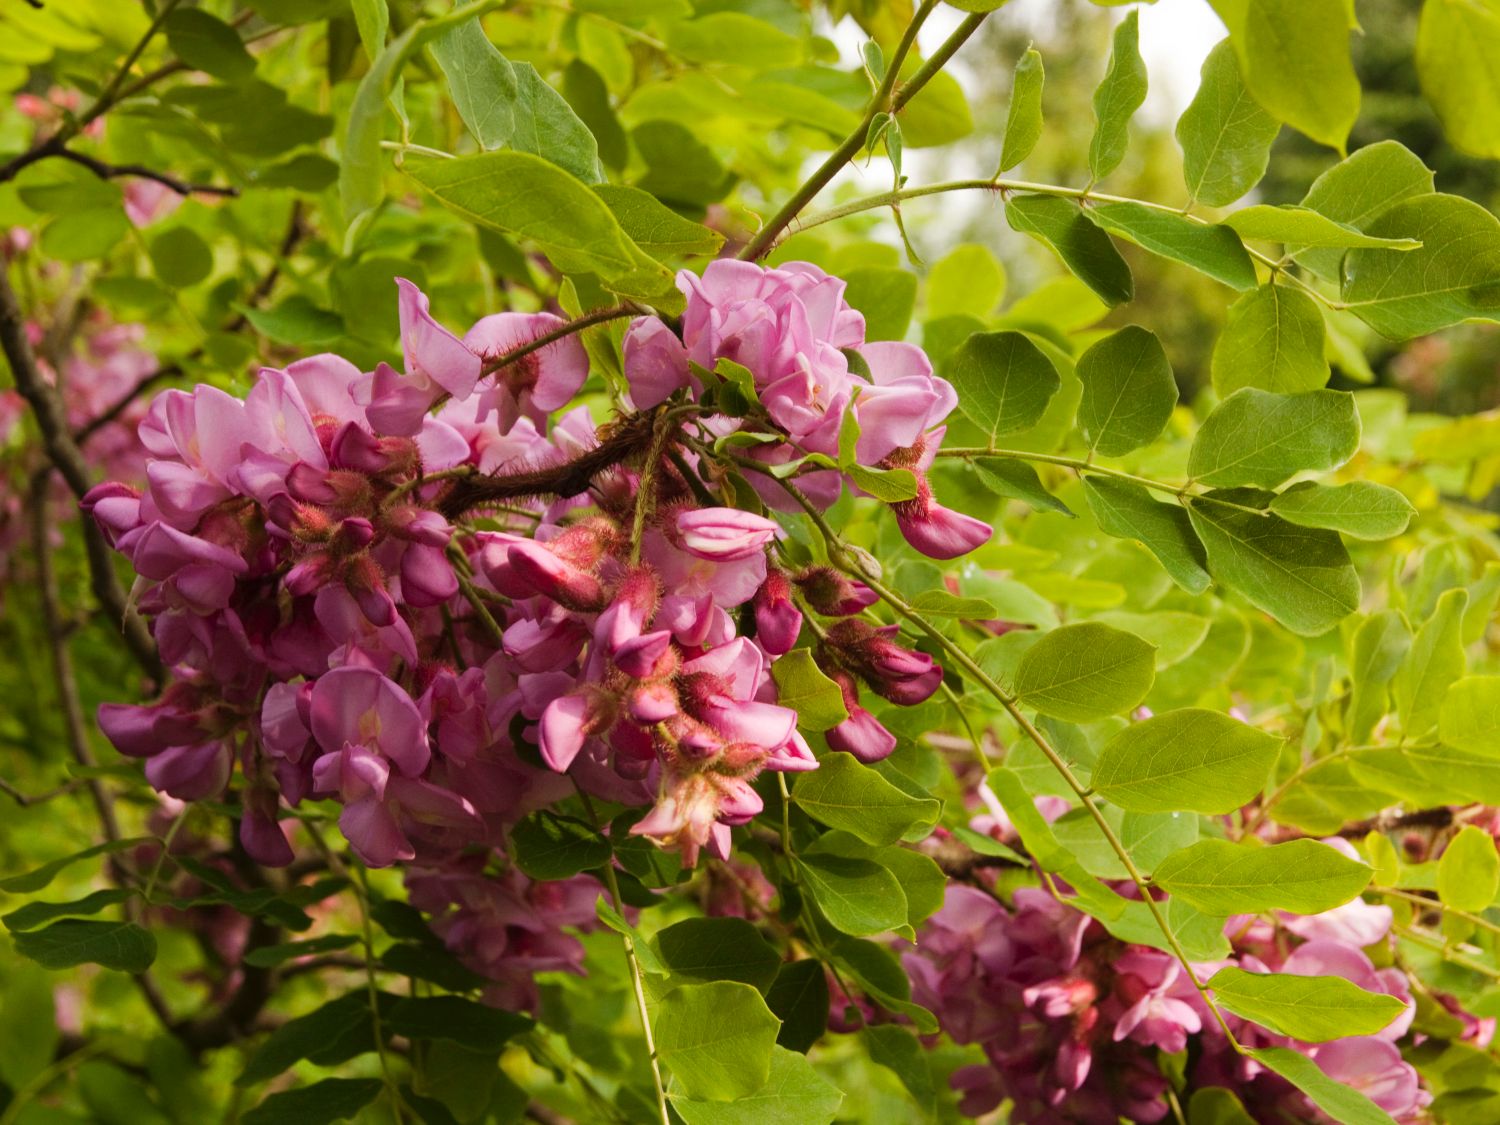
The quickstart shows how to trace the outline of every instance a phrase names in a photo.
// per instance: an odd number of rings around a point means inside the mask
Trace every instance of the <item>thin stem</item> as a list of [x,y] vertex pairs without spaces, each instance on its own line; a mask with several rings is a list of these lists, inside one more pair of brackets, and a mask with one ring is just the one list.
[[1438,940],[1420,931],[1406,927],[1396,927],[1395,931],[1399,937],[1441,954],[1447,962],[1496,980],[1500,980],[1500,970],[1484,964],[1452,951],[1450,943]]
[[[865,145],[872,124],[881,113],[893,114],[937,73],[930,61],[897,91],[901,68],[916,42],[918,32],[936,5],[936,0],[923,0],[886,65],[886,72],[879,87],[870,100],[860,121],[846,138],[824,161],[741,251],[738,257],[743,260],[754,261],[764,256],[774,245],[781,234],[801,212]],[[940,67],[976,28],[983,17],[970,15],[960,26],[934,57]]]
[[481,376],[490,375],[551,344],[595,325],[622,318],[642,314],[642,307],[630,302],[619,305],[598,309],[568,321],[526,343],[485,361],[481,369]]
[[77,1050],[50,1064],[36,1074],[32,1079],[19,1089],[0,1115],[0,1125],[14,1125],[25,1109],[50,1085],[90,1058],[104,1051],[105,1044],[97,1040],[85,1044]]
[[[496,621],[485,604],[479,592],[465,572],[466,564],[460,567],[455,559],[454,573],[461,591],[493,642],[498,646],[503,645],[504,637],[503,630]],[[457,547],[449,547],[450,558],[457,551]]]
[[[643,975],[636,953],[633,935],[627,932],[621,935],[631,976],[634,995],[648,1053],[657,1105],[662,1125],[672,1125],[652,1027],[644,990]],[[603,865],[604,876],[616,911],[623,911],[624,902],[612,861]]]
[[[364,953],[364,969],[369,1000],[374,1041],[382,1077],[391,1106],[393,1116],[397,1123],[403,1122],[402,1099],[389,1067],[380,1011],[380,994],[375,974],[374,936],[367,879],[363,865],[356,863],[346,868],[352,876],[351,882],[361,917],[361,934]],[[330,850],[328,854],[331,861],[334,857]]]
[[[1079,188],[998,177],[994,179],[966,179],[892,190],[857,199],[815,214],[790,226],[789,233],[795,234],[826,223],[864,212],[899,206],[903,201],[954,192],[978,190],[982,191],[1046,195],[1077,200],[1082,206],[1085,202],[1106,203],[1130,203],[1173,214],[1200,225],[1214,225],[1213,221],[1189,214],[1176,207],[1147,200],[1095,192],[1091,187]],[[1331,298],[1288,269],[1281,260],[1247,245],[1246,252],[1272,273],[1288,280],[1331,309],[1339,310],[1347,307],[1345,303]]]
[[1123,471],[1094,464],[1085,459],[1029,451],[978,447],[944,447],[937,452],[937,456],[970,460],[981,457],[1021,460],[1064,467],[1079,473],[1087,472],[1131,482],[1151,490],[1180,497],[1188,492],[1189,485],[1175,485]]
[[1437,899],[1428,898],[1411,892],[1395,888],[1380,886],[1372,886],[1367,889],[1374,893],[1397,898],[1468,922],[1478,928],[1500,935],[1500,926],[1478,915],[1449,906]]
[[675,421],[670,413],[664,413],[657,419],[637,485],[629,552],[629,561],[633,565],[639,562],[646,520],[655,503],[656,479],[662,461],[676,428]]

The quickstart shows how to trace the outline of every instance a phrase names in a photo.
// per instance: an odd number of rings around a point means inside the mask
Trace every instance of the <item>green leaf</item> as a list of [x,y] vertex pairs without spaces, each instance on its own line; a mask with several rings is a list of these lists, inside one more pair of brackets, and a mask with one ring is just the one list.
[[1296,394],[1324,388],[1331,374],[1325,352],[1325,324],[1321,310],[1310,296],[1298,290],[1272,283],[1243,294],[1230,306],[1225,326],[1213,349],[1211,366],[1214,389],[1225,398],[1241,388],[1250,387],[1281,394]]
[[692,918],[674,924],[660,931],[653,940],[660,960],[674,975],[701,981],[729,980],[748,984],[765,994],[776,980],[781,963],[780,955],[751,924],[741,918],[720,918]]
[[768,1007],[783,1022],[777,1040],[779,1046],[805,1054],[825,1033],[829,1012],[829,994],[826,971],[821,961],[807,959],[783,964],[766,996]]
[[1382,238],[1366,234],[1354,227],[1336,221],[1310,208],[1288,205],[1258,204],[1235,211],[1223,220],[1224,224],[1232,228],[1244,239],[1282,243],[1290,246],[1315,249],[1383,248],[1397,250],[1412,250],[1420,247],[1420,243],[1409,238]]
[[0,1007],[0,1078],[11,1091],[21,1090],[53,1063],[61,1034],[56,1022],[55,980],[38,966],[15,963],[8,966],[5,981],[5,1002]]
[[1466,823],[1448,843],[1438,861],[1436,888],[1440,900],[1449,907],[1472,913],[1482,912],[1493,903],[1500,888],[1500,855],[1491,834],[1474,825]]
[[1206,914],[1221,916],[1280,909],[1299,914],[1316,914],[1344,904],[1364,890],[1373,875],[1370,866],[1349,859],[1331,846],[1307,838],[1269,846],[1238,844],[1216,839],[1205,839],[1168,857],[1156,869],[1153,881],[1163,889]]
[[132,228],[124,212],[116,208],[81,210],[58,215],[43,228],[39,246],[42,255],[66,262],[81,262],[105,257],[129,234]]
[[453,103],[465,125],[484,150],[504,148],[516,131],[516,113],[520,90],[515,68],[491,43],[477,17],[450,29],[431,43],[430,50],[447,80]]
[[138,847],[145,843],[157,843],[155,835],[130,835],[122,840],[112,840],[50,861],[19,874],[8,874],[4,879],[0,879],[0,890],[10,894],[31,894],[47,887],[58,875],[82,859],[93,859],[97,855],[109,855],[114,852],[121,852],[128,847]]
[[1419,239],[1422,248],[1406,252],[1383,249],[1354,249],[1345,257],[1342,296],[1347,308],[1387,338],[1401,340],[1430,333],[1471,318],[1495,319],[1500,307],[1500,221],[1479,205],[1458,196],[1434,193],[1407,199],[1386,210],[1365,228],[1372,236]]
[[1242,388],[1220,403],[1201,425],[1189,455],[1188,472],[1196,481],[1216,487],[1255,486],[1273,488],[1301,471],[1322,471],[1338,467],[1356,453],[1360,438],[1360,421],[1352,393],[1323,390],[1285,396],[1253,388]]
[[330,1078],[307,1086],[270,1095],[239,1119],[245,1125],[320,1125],[353,1117],[380,1094],[384,1084],[378,1078],[347,1079]]
[[1333,1120],[1345,1125],[1397,1125],[1393,1119],[1360,1091],[1326,1075],[1308,1055],[1284,1047],[1246,1048],[1246,1053],[1297,1087]]
[[1115,28],[1108,70],[1093,96],[1093,110],[1096,124],[1089,151],[1090,181],[1098,181],[1115,169],[1124,157],[1128,143],[1128,126],[1130,119],[1144,101],[1147,93],[1147,72],[1138,50],[1138,14],[1133,8]]
[[1399,610],[1387,609],[1370,615],[1361,623],[1352,640],[1349,667],[1353,686],[1348,713],[1349,741],[1356,743],[1367,742],[1375,726],[1386,713],[1388,694],[1386,686],[1394,677],[1411,645],[1413,635]]
[[347,127],[340,157],[339,192],[350,234],[357,232],[365,215],[379,204],[383,195],[382,177],[385,166],[380,147],[385,121],[387,98],[407,60],[432,33],[429,27],[417,21],[376,56],[358,86],[350,107]]
[[518,87],[515,128],[509,142],[509,148],[543,158],[588,184],[596,184],[604,179],[598,156],[598,145],[593,135],[565,99],[542,78],[531,63],[513,64]]
[[864,1026],[860,1031],[859,1036],[871,1061],[892,1071],[922,1109],[931,1111],[935,1099],[935,1090],[927,1059],[927,1053],[909,1029],[892,1024]]
[[336,182],[339,174],[339,164],[317,153],[299,153],[282,162],[254,170],[249,178],[249,186],[268,189],[277,188],[289,188],[311,193],[321,192]]
[[1102,476],[1084,475],[1082,479],[1089,508],[1102,531],[1115,537],[1136,540],[1150,550],[1175,582],[1190,593],[1202,593],[1212,580],[1206,568],[1206,553],[1183,507],[1153,500],[1145,488],[1135,483]]
[[942,373],[954,385],[962,412],[983,431],[988,439],[1029,428],[1041,418],[1049,402],[1061,384],[1057,371],[1038,346],[1020,331],[974,332],[945,362]]
[[856,486],[876,499],[889,504],[912,499],[918,492],[916,477],[911,470],[902,468],[878,469],[852,463],[844,470]]
[[93,915],[109,907],[129,900],[134,892],[124,888],[110,888],[93,892],[74,902],[60,903],[32,902],[6,914],[0,920],[8,930],[14,932],[30,930],[60,918]]
[[1040,139],[1043,123],[1042,97],[1045,78],[1042,56],[1033,48],[1029,48],[1016,64],[1014,70],[999,170],[1004,173],[1024,161]]
[[917,276],[908,270],[881,266],[869,266],[848,271],[845,275],[847,300],[849,305],[864,315],[866,323],[866,338],[871,341],[900,340],[906,335],[915,305],[917,286]]
[[858,937],[872,936],[897,929],[907,923],[906,899],[899,880],[885,867],[869,859],[830,854],[806,854],[797,858],[797,863],[803,887],[835,930]]
[[1109,306],[1130,301],[1135,290],[1129,268],[1106,234],[1074,203],[1057,197],[1040,195],[1014,195],[1005,202],[1006,220],[1014,230],[1031,235],[1050,247],[1061,259],[1066,267]]
[[1179,663],[1195,651],[1207,638],[1211,625],[1210,618],[1183,611],[1156,609],[1151,612],[1108,611],[1096,615],[1091,619],[1136,635],[1156,647],[1155,661],[1158,667],[1163,668]]
[[690,1097],[715,1100],[743,1099],[767,1084],[780,1021],[769,1010],[759,991],[747,984],[729,981],[683,985],[668,992],[659,1002],[654,1023],[657,1051],[677,1082]]
[[1231,966],[1220,969],[1207,982],[1221,1006],[1274,1032],[1306,1042],[1324,1042],[1349,1036],[1373,1035],[1385,1028],[1405,1010],[1406,1004],[1395,996],[1370,992],[1342,977],[1250,972]]
[[1466,676],[1453,683],[1444,697],[1440,710],[1439,735],[1442,743],[1469,752],[1500,757],[1500,676]]
[[1359,539],[1372,540],[1388,539],[1404,532],[1416,511],[1404,495],[1392,488],[1366,481],[1354,481],[1342,485],[1329,486],[1308,482],[1298,483],[1279,495],[1271,503],[1270,510],[1291,522],[1302,526],[1328,528]]
[[1294,632],[1304,636],[1319,636],[1358,608],[1361,591],[1359,577],[1338,534],[1319,529],[1301,528],[1275,515],[1254,510],[1270,498],[1268,494],[1244,488],[1191,499],[1188,514],[1206,550],[1209,571],[1217,581],[1234,590]]
[[498,1051],[512,1038],[531,1029],[534,1025],[532,1020],[524,1016],[459,996],[404,997],[391,1004],[389,1011],[381,1013],[383,1031],[414,1040],[434,1040],[455,1043],[472,1050]]
[[606,203],[626,235],[647,252],[661,258],[674,258],[695,255],[714,255],[725,241],[722,235],[684,217],[661,203],[653,195],[634,187],[610,184],[597,184],[592,189]]
[[1099,795],[1124,809],[1139,812],[1168,812],[1183,809],[1213,815],[1229,814],[1250,801],[1264,787],[1281,747],[1282,740],[1216,711],[1191,708],[1165,713],[1128,726],[1105,745],[1093,770],[1092,783]]
[[1048,491],[1042,484],[1035,469],[1025,461],[1014,458],[978,457],[972,463],[977,474],[986,487],[998,495],[1022,501],[1038,511],[1051,511],[1074,517],[1073,511],[1061,500]]
[[222,20],[199,8],[173,10],[163,26],[171,52],[193,69],[199,70],[226,81],[233,82],[249,76],[255,69],[255,60],[246,49],[237,32]]
[[674,1088],[667,1091],[672,1107],[687,1125],[826,1125],[833,1120],[843,1099],[843,1094],[826,1081],[803,1055],[777,1046],[772,1055],[768,1079],[760,1088],[731,1102],[704,1100],[686,1097]]
[[1085,212],[1095,223],[1111,233],[1122,236],[1159,256],[1185,264],[1235,289],[1246,290],[1258,285],[1253,262],[1234,231],[1225,226],[1197,222],[1174,211],[1160,209],[1133,202],[1098,204]]
[[1154,679],[1154,647],[1134,635],[1093,621],[1056,628],[1042,637],[1023,655],[1013,688],[1022,703],[1048,715],[1075,722],[1087,722],[1130,710],[1144,699]]
[[296,346],[316,346],[334,342],[344,336],[345,328],[343,320],[334,312],[317,306],[303,294],[293,294],[272,309],[260,309],[245,305],[236,307],[259,333],[276,342]]
[[902,846],[874,846],[861,841],[855,834],[840,829],[824,834],[802,854],[806,856],[831,855],[870,860],[889,870],[899,882],[906,899],[906,921],[909,928],[898,931],[910,941],[915,938],[915,927],[942,908],[947,881],[941,868],[930,857]]
[[[1382,141],[1362,148],[1316,178],[1301,204],[1344,225],[1363,230],[1376,218],[1404,199],[1433,192],[1433,174],[1418,157],[1396,141]],[[1293,251],[1297,261],[1328,280],[1339,281],[1344,252],[1340,250],[1299,250]]]
[[1003,267],[987,247],[972,242],[958,245],[933,265],[926,281],[926,310],[929,319],[951,316],[970,316],[980,319],[990,316],[1005,293],[1006,275]]
[[198,234],[189,227],[179,226],[164,231],[151,241],[149,251],[154,272],[167,285],[176,288],[187,288],[207,278],[212,271],[214,259],[209,248]]
[[247,952],[244,958],[246,963],[259,967],[273,967],[301,957],[331,952],[350,947],[360,941],[357,936],[350,934],[330,934],[299,942],[294,942],[258,947]]
[[793,800],[810,816],[831,828],[847,830],[869,845],[892,845],[916,827],[929,827],[936,822],[942,805],[935,799],[913,797],[886,780],[879,772],[860,763],[848,753],[834,752],[822,756],[818,769],[799,774],[792,788]]
[[1198,91],[1178,122],[1175,133],[1184,155],[1184,179],[1193,200],[1215,207],[1227,206],[1245,195],[1260,181],[1267,167],[1271,145],[1280,129],[1279,123],[1256,102],[1241,78],[1239,64],[1229,39],[1216,45],[1203,63]]
[[657,296],[672,284],[669,271],[642,252],[625,234],[607,205],[583,183],[547,160],[522,152],[494,152],[452,159],[407,159],[404,170],[447,208],[483,227],[533,242],[565,273],[598,273],[607,285],[623,295]]
[[369,993],[360,989],[328,1002],[310,1013],[291,1019],[274,1030],[259,1046],[235,1081],[235,1085],[243,1087],[265,1081],[282,1073],[300,1060],[308,1059],[323,1065],[333,1065],[375,1048],[375,1043]]
[[1360,85],[1350,58],[1349,40],[1353,7],[1343,0],[1212,0],[1213,6],[1229,28],[1246,83],[1256,101],[1276,118],[1289,124],[1312,139],[1341,151],[1359,111]]
[[1165,427],[1178,400],[1178,391],[1166,353],[1156,335],[1141,327],[1131,324],[1096,342],[1079,357],[1075,371],[1084,388],[1078,409],[1078,423],[1089,448],[1106,456],[1120,456],[1155,440]]
[[1500,51],[1500,12],[1493,3],[1464,0],[1428,0],[1423,4],[1416,42],[1416,64],[1422,90],[1442,121],[1444,137],[1460,150],[1476,157],[1500,158],[1500,78],[1492,64]]
[[596,828],[581,820],[544,810],[540,810],[525,817],[513,827],[510,838],[512,857],[517,867],[534,879],[545,880],[567,879],[584,871],[597,868],[610,861],[611,845]]
[[918,613],[927,617],[947,617],[961,620],[980,621],[996,619],[998,611],[994,605],[982,598],[957,596],[944,589],[928,589],[916,595],[909,604]]
[[821,670],[809,649],[799,648],[787,653],[770,665],[777,688],[777,698],[780,705],[795,710],[798,715],[798,725],[811,731],[826,731],[849,718],[840,687]]
[[794,65],[800,61],[802,50],[799,40],[765,21],[737,12],[716,12],[686,21],[675,21],[668,26],[667,42],[674,54],[694,63],[728,63],[758,69],[772,69]]
[[69,968],[82,964],[96,964],[123,972],[142,973],[155,961],[157,945],[153,934],[131,922],[64,920],[52,924],[43,929],[14,933],[12,940],[17,952],[49,969]]
[[1469,599],[1465,589],[1448,589],[1440,596],[1432,615],[1418,631],[1394,682],[1394,691],[1403,730],[1409,736],[1421,735],[1439,723],[1441,708],[1450,686],[1464,674],[1467,664],[1461,633],[1462,618]]

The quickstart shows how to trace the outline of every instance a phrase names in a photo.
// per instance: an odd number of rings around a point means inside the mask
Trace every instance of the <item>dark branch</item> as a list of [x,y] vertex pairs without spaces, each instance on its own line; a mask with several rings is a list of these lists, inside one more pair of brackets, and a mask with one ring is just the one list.
[[102,179],[121,177],[143,178],[157,182],[184,196],[191,194],[206,194],[233,197],[240,193],[236,187],[188,183],[172,176],[139,164],[112,164],[74,151],[65,147],[59,147],[51,154],[81,165]]

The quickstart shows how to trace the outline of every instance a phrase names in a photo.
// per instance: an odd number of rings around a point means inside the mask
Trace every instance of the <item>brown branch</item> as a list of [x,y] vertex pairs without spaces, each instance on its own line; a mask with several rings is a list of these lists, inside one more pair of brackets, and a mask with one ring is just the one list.
[[[16,388],[30,406],[36,418],[49,462],[63,477],[72,493],[81,498],[93,484],[90,472],[68,426],[60,395],[41,375],[25,329],[25,323],[7,272],[0,268],[0,345],[9,363]],[[90,518],[81,522],[96,597],[121,624],[126,641],[136,658],[153,678],[160,678],[160,665],[155,645],[143,621],[128,606],[126,596],[113,569],[112,555],[98,527]],[[45,471],[33,485],[34,489],[45,487]]]
[[513,472],[463,478],[456,481],[438,505],[440,511],[450,519],[487,504],[513,499],[545,495],[567,498],[586,492],[596,476],[611,467],[623,463],[650,446],[659,409],[630,415],[600,429],[600,443],[594,448],[572,459],[556,465]]
[[205,194],[234,197],[239,195],[239,189],[235,187],[189,183],[141,164],[112,164],[64,147],[59,147],[51,154],[83,166],[101,179],[124,177],[144,178],[162,184],[180,195]]
[[[117,420],[142,393],[159,383],[183,374],[183,367],[177,363],[170,363],[157,368],[140,379],[101,412],[75,432],[74,441],[81,446],[103,427]],[[197,358],[203,351],[197,347],[184,358],[190,360]]]
[[620,305],[598,309],[567,322],[552,330],[526,343],[485,361],[481,368],[481,377],[489,375],[549,345],[594,325],[629,316],[641,314],[644,310],[634,303],[627,302]]

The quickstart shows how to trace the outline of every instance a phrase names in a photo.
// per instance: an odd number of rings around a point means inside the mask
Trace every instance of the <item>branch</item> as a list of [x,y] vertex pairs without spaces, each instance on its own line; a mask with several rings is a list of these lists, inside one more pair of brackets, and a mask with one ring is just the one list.
[[936,0],[924,0],[886,65],[886,73],[859,124],[740,252],[739,259],[757,261],[772,249],[781,234],[817,195],[865,145],[872,124],[882,112],[894,116],[928,83],[959,48],[978,28],[985,18],[985,13],[972,14],[966,17],[932,57],[907,81],[898,85],[901,68],[916,41],[918,31],[936,4]]
[[557,341],[582,331],[594,325],[629,316],[639,315],[645,310],[630,301],[619,305],[595,310],[565,323],[554,329],[526,343],[485,361],[481,368],[481,377],[491,375],[505,367]]
[[189,183],[139,164],[112,164],[60,146],[52,150],[52,155],[72,161],[86,168],[102,180],[120,177],[144,178],[164,185],[180,195],[205,194],[234,197],[239,195],[239,189],[231,186],[221,186]]
[[[44,381],[26,333],[24,319],[6,270],[0,268],[0,345],[8,361],[16,387],[35,414],[50,464],[60,472],[72,493],[81,498],[93,484],[90,472],[68,426],[64,408],[56,388]],[[125,640],[140,664],[154,678],[160,678],[161,670],[154,643],[143,621],[128,606],[126,596],[114,571],[110,550],[96,524],[90,519],[84,519],[82,527],[96,597],[122,625]]]

